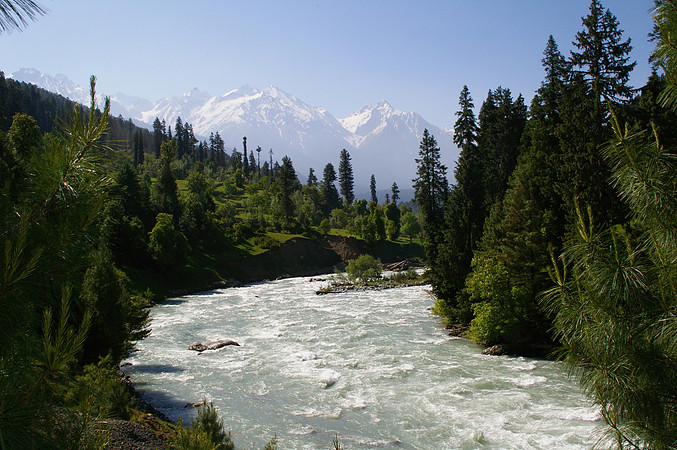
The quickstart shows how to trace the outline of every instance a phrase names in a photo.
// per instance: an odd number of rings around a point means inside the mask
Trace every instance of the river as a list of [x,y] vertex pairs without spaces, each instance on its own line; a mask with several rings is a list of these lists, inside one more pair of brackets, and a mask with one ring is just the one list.
[[[465,340],[449,337],[438,319],[428,311],[434,302],[423,286],[316,296],[315,291],[327,283],[305,278],[293,278],[209,292],[166,300],[151,309],[151,335],[140,343],[123,368],[144,398],[174,421],[182,416],[187,424],[197,411],[184,407],[187,402],[197,402],[206,397],[214,402],[239,448],[260,449],[275,435],[280,449],[329,449],[335,434],[346,448],[449,449],[509,448],[532,449],[569,449],[590,448],[599,437],[603,425],[599,415],[559,363],[520,357],[496,357],[481,355],[482,348]],[[231,338],[240,344],[201,354],[186,349],[192,342]]]

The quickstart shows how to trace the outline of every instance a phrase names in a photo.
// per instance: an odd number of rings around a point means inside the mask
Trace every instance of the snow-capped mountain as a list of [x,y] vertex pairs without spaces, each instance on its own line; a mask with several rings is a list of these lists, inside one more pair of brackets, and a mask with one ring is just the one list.
[[138,97],[132,96],[119,92],[110,96],[111,106],[111,114],[116,116],[121,115],[126,118],[132,118],[139,126],[148,127],[147,123],[141,119],[143,112],[153,108],[153,104],[148,100]]
[[[259,146],[267,153],[272,148],[274,159],[279,160],[286,155],[291,157],[300,179],[303,183],[311,166],[320,178],[324,167],[330,161],[337,169],[339,153],[344,148],[350,152],[356,187],[368,187],[370,175],[374,173],[379,189],[388,189],[395,181],[402,190],[410,187],[416,171],[415,161],[421,136],[426,128],[435,136],[443,154],[443,162],[451,168],[458,155],[458,150],[452,143],[451,133],[427,122],[417,113],[399,111],[383,100],[375,106],[366,106],[348,117],[338,119],[324,109],[310,106],[294,96],[272,86],[259,90],[250,86],[245,86],[218,96],[213,96],[196,88],[179,96],[163,99],[154,103],[135,97],[118,94],[111,96],[111,114],[132,118],[136,123],[149,128],[156,117],[173,127],[177,117],[192,125],[196,136],[203,139],[218,131],[229,149],[235,147],[241,150],[243,137],[247,136],[248,150],[254,150]],[[33,69],[23,69],[9,76],[14,79],[29,82],[86,104],[88,100],[88,92],[62,75],[51,77]]]
[[402,173],[407,175],[405,186],[409,186],[410,182],[415,176],[415,159],[418,155],[419,144],[424,130],[427,129],[434,136],[442,150],[453,151],[451,155],[443,153],[443,161],[449,168],[458,156],[458,151],[452,142],[453,134],[424,120],[420,115],[414,112],[405,112],[395,109],[387,101],[382,101],[375,106],[366,106],[349,116],[339,120],[346,130],[353,132],[354,146],[359,149],[360,162],[366,167],[377,167],[385,161],[403,161],[409,162],[408,171],[404,171],[404,166]]
[[[71,100],[84,105],[89,105],[90,101],[90,97],[89,86],[84,87],[73,82],[67,76],[60,74],[52,76],[31,68],[23,68],[7,76],[7,77],[18,81],[34,84],[48,91],[56,93]],[[139,120],[141,112],[152,108],[152,102],[138,97],[130,96],[122,93],[118,93],[110,96],[111,106],[111,114],[114,116],[122,116],[126,118],[132,118],[137,125],[147,127],[148,125]],[[104,95],[98,91],[97,96],[97,101],[101,106],[103,103]]]
[[63,74],[58,74],[54,76],[49,75],[32,68],[23,68],[18,71],[6,76],[17,81],[22,81],[27,83],[34,84],[44,89],[58,94],[79,103],[89,104],[89,89],[76,84]]
[[[179,96],[160,100],[144,111],[140,112],[139,119],[148,124],[152,124],[155,118],[164,119],[168,124],[173,125],[177,117],[181,117],[183,122],[187,121],[194,124],[188,117],[192,117],[192,111],[198,108],[211,98],[211,95],[195,88]],[[209,136],[209,132],[205,135]]]

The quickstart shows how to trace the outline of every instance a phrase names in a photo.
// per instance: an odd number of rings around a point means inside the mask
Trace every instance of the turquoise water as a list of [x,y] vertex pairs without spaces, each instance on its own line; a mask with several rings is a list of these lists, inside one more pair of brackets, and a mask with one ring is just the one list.
[[[184,405],[206,397],[215,403],[238,448],[261,448],[275,435],[281,449],[328,449],[336,433],[345,448],[449,449],[462,448],[578,449],[591,447],[600,435],[600,416],[556,362],[517,357],[494,357],[481,355],[482,348],[467,341],[449,337],[438,319],[428,311],[434,302],[423,286],[376,291],[354,292],[318,296],[314,292],[326,283],[304,278],[293,278],[167,300],[152,309],[152,334],[140,343],[124,370],[149,402],[174,420],[182,416],[187,423],[197,412]],[[191,342],[231,338],[241,344],[199,354],[186,349]]]

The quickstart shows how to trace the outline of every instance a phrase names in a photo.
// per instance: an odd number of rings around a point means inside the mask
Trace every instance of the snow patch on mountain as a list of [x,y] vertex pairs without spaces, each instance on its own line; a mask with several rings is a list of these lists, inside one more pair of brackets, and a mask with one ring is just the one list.
[[[375,175],[379,188],[389,188],[394,180],[401,189],[407,189],[415,175],[419,143],[424,129],[428,129],[435,137],[442,151],[442,162],[451,168],[458,155],[458,150],[452,142],[452,132],[428,123],[417,113],[400,111],[384,100],[373,106],[366,106],[345,118],[337,119],[324,108],[314,107],[272,85],[262,90],[246,85],[216,96],[195,88],[179,96],[165,98],[153,103],[143,99],[119,93],[111,97],[111,111],[113,115],[121,115],[149,128],[156,117],[173,127],[178,116],[185,123],[191,123],[197,138],[205,139],[212,133],[219,133],[228,147],[241,148],[242,138],[247,135],[248,149],[253,150],[259,146],[267,152],[273,151],[274,159],[279,161],[285,155],[291,156],[301,182],[311,166],[320,174],[328,161],[338,167],[338,155],[343,147],[351,153],[356,186],[367,186],[371,175]],[[50,76],[33,69],[22,69],[8,77],[28,82],[83,103],[88,104],[88,90],[72,82],[64,75]]]

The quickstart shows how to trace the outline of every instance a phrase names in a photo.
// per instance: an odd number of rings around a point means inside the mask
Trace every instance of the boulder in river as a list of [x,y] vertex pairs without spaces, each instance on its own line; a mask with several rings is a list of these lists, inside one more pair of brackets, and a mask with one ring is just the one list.
[[188,346],[188,350],[194,350],[200,352],[207,350],[215,350],[229,345],[236,346],[241,346],[236,341],[230,340],[216,340],[212,341],[207,341],[203,343],[199,342],[194,342]]
[[202,402],[187,402],[184,406],[184,408],[193,407],[197,407],[204,406],[206,402],[204,401],[200,401]]
[[482,354],[486,355],[499,356],[505,355],[507,353],[505,348],[501,345],[496,345],[489,347],[482,351]]

